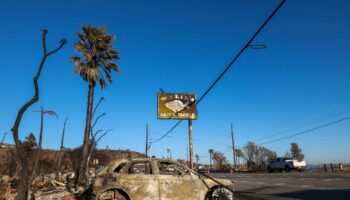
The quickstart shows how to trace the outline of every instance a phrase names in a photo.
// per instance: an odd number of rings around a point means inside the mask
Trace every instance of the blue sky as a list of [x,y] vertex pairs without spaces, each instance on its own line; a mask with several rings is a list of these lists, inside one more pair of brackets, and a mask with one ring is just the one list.
[[[25,114],[20,129],[21,139],[31,132],[38,134],[39,126],[39,114],[32,112],[42,105],[47,109],[56,111],[61,118],[46,117],[43,147],[54,149],[59,147],[61,130],[65,118],[69,118],[65,145],[71,148],[82,144],[88,87],[80,77],[74,74],[74,67],[68,58],[76,54],[72,46],[77,40],[76,34],[84,24],[106,27],[109,32],[116,35],[115,47],[121,52],[121,59],[118,63],[121,69],[121,74],[114,74],[114,83],[106,90],[96,89],[95,100],[102,96],[106,99],[98,111],[108,113],[98,124],[98,129],[114,129],[99,143],[99,148],[128,149],[144,152],[145,126],[149,123],[150,139],[157,139],[174,124],[174,120],[156,120],[156,95],[160,88],[170,92],[195,92],[199,97],[277,5],[280,1],[270,0],[200,1],[158,1],[154,0],[104,1],[34,1],[13,0],[1,2],[0,11],[0,45],[1,68],[0,79],[1,102],[0,107],[0,132],[10,131],[19,107],[33,95],[32,80],[42,55],[41,30],[46,27],[49,31],[47,39],[48,48],[54,48],[62,37],[69,41],[60,52],[48,59],[40,80],[41,100]],[[247,50],[219,83],[198,107],[199,118],[193,122],[194,151],[202,157],[200,162],[208,162],[208,149],[223,151],[231,161],[230,140],[230,122],[234,124],[237,147],[243,147],[249,139],[259,144],[333,121],[350,115],[349,44],[350,25],[349,0],[294,0],[287,2],[256,39],[254,44],[266,44],[267,48],[263,50]],[[312,163],[331,162],[349,162],[350,120],[296,137],[264,145],[282,155],[289,149],[291,142],[297,142],[303,150],[307,161]],[[187,134],[187,123],[182,123],[170,136],[152,146],[150,153],[159,157],[167,156],[166,149],[171,149],[174,158],[186,158]],[[284,133],[264,140],[258,140],[280,132]],[[5,142],[13,142],[10,134]]]

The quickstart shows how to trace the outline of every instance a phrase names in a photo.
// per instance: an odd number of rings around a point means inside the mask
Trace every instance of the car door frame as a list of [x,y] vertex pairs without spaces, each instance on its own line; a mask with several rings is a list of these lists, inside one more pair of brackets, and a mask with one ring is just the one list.
[[[169,199],[176,200],[191,199],[195,200],[200,198],[201,182],[198,176],[194,174],[191,170],[187,169],[189,173],[184,172],[183,170],[179,169],[178,170],[186,174],[183,175],[164,175],[160,174],[159,168],[158,166],[158,162],[166,162],[176,165],[174,166],[179,166],[184,167],[180,164],[169,160],[155,160],[155,166],[157,167],[159,190],[159,195],[160,199]],[[188,187],[192,185],[192,189]],[[167,190],[163,189],[166,188]]]
[[[157,177],[157,175],[154,169],[155,169],[154,162],[151,161],[153,160],[136,160],[128,163],[128,164],[125,168],[124,173],[120,175],[118,184],[122,190],[123,190],[128,194],[131,199],[157,200],[159,200],[159,181]],[[129,171],[132,166],[136,163],[143,163],[141,162],[146,162],[150,163],[150,166],[152,170],[152,174],[130,174]]]

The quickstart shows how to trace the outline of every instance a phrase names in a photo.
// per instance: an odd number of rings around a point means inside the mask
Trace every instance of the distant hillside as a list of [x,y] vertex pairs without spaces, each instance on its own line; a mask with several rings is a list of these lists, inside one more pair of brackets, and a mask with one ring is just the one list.
[[[66,172],[74,171],[79,165],[81,158],[81,148],[77,148],[73,149],[66,149],[62,152],[58,150],[42,150],[39,162],[39,171],[45,173],[51,173],[56,172],[59,160],[60,155],[62,155],[61,166],[61,171]],[[125,158],[142,158],[146,156],[141,153],[129,150],[101,150],[97,149],[94,150],[89,163],[90,167],[106,166],[110,162],[116,159]],[[0,174],[7,174],[12,175],[19,167],[16,161],[15,149],[13,145],[5,144],[0,148]],[[35,149],[29,156],[34,159],[29,159],[30,162],[35,162],[34,161]],[[98,166],[93,166],[93,160],[98,158]],[[29,167],[31,165],[29,162]]]

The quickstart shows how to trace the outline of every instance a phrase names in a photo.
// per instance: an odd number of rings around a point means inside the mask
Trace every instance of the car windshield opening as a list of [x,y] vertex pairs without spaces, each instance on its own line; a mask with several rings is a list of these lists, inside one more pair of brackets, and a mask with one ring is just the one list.
[[122,164],[118,165],[119,166],[114,169],[114,173],[120,173],[120,172],[126,165],[126,163],[120,163]]
[[156,164],[158,164],[159,174],[162,175],[177,175],[186,174],[187,170],[185,168],[174,163],[168,162],[161,162],[161,161]]
[[133,163],[129,169],[129,174],[152,174],[152,170],[151,166],[149,162],[137,162]]

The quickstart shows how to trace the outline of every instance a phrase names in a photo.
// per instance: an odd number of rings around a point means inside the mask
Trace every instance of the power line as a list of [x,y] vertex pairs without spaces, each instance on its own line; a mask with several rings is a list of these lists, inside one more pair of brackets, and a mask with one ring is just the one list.
[[343,121],[348,120],[350,119],[350,117],[346,117],[335,121],[324,124],[317,127],[312,128],[295,134],[290,135],[277,139],[266,142],[260,144],[258,145],[263,145],[275,142],[286,139],[297,136],[305,134],[319,129],[327,127],[331,125],[339,123]]
[[350,110],[347,110],[343,111],[342,109],[342,112],[331,113],[331,115],[329,116],[324,116],[320,118],[309,121],[304,123],[300,125],[294,126],[286,130],[278,132],[274,134],[269,135],[265,137],[260,138],[254,141],[260,141],[268,139],[272,137],[280,135],[294,130],[295,129],[301,128],[309,125],[314,124],[318,122],[326,120],[330,118],[332,118],[336,116],[342,115],[347,113],[350,112]]
[[158,139],[153,142],[152,143],[152,144],[155,143],[159,142],[161,140],[171,133],[182,121],[183,120],[179,120],[171,129]]
[[[282,0],[281,2],[270,15],[258,29],[248,41],[241,49],[238,53],[223,71],[209,87],[197,101],[197,104],[199,104],[207,95],[212,89],[221,79],[232,66],[234,63],[249,46],[250,48],[250,46],[253,41],[261,31],[272,18],[282,6],[285,2],[287,0]],[[183,120],[179,120],[172,128],[161,137],[160,138],[153,142],[154,143],[158,142],[164,138],[174,130]]]
[[297,121],[302,117],[304,117],[308,115],[310,116],[316,113],[322,112],[323,111],[330,107],[331,107],[339,103],[349,99],[350,97],[350,96],[347,96],[343,98],[333,102],[328,103],[325,105],[323,105],[323,106],[306,113],[296,118],[291,119],[271,126],[260,129],[255,130],[254,132],[263,132],[274,127],[289,123],[289,124],[293,122]]
[[271,19],[277,12],[280,8],[285,2],[285,0],[282,0],[282,1],[271,14],[264,22],[254,34],[248,41],[246,44],[238,53],[224,70],[219,76],[204,93],[199,99],[197,102],[197,104],[201,102],[211,90],[220,80],[232,66],[234,62],[238,59],[243,52],[250,46],[252,42],[261,31]]

